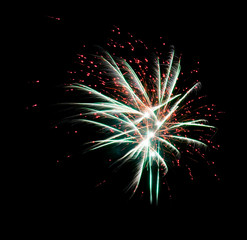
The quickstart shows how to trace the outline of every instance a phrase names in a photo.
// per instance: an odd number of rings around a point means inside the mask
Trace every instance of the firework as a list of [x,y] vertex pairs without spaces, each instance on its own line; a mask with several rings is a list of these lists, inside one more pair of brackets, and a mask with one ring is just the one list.
[[[90,150],[94,150],[112,145],[123,146],[122,156],[116,161],[120,163],[132,162],[135,170],[135,174],[129,186],[134,193],[139,186],[144,170],[148,170],[150,197],[150,203],[154,202],[158,203],[159,190],[160,184],[160,176],[166,175],[168,171],[168,167],[174,159],[178,165],[180,156],[182,151],[180,146],[185,143],[187,147],[187,151],[201,153],[201,148],[205,148],[210,141],[208,138],[203,137],[204,130],[207,129],[213,133],[215,132],[215,127],[208,124],[207,120],[200,117],[199,111],[200,107],[193,109],[194,96],[196,91],[201,87],[201,83],[197,81],[189,87],[179,91],[177,84],[181,69],[181,56],[176,56],[174,48],[171,47],[165,58],[160,55],[153,55],[148,58],[144,57],[140,59],[136,58],[128,60],[109,53],[101,49],[96,54],[92,56],[92,60],[83,55],[77,55],[83,67],[81,71],[86,70],[85,75],[93,79],[89,84],[85,84],[84,80],[68,85],[69,90],[76,90],[80,91],[82,95],[89,94],[88,102],[80,102],[70,103],[81,113],[72,117],[74,122],[94,125],[106,133],[105,138],[91,142]],[[130,41],[125,44],[117,44],[119,48],[129,47],[131,51],[135,50],[134,45]],[[115,41],[111,40],[109,45],[116,47]],[[142,42],[143,46],[147,49],[146,45]],[[90,68],[94,69],[89,71]]]

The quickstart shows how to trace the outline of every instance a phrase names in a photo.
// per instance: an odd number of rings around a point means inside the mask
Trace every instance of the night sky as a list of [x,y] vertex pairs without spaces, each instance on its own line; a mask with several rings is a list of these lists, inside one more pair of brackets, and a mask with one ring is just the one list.
[[[240,159],[234,150],[237,146],[237,142],[228,141],[235,138],[233,129],[229,130],[233,120],[235,105],[233,99],[237,94],[230,83],[236,76],[234,57],[234,48],[238,42],[237,31],[233,25],[233,19],[228,13],[230,7],[211,7],[202,5],[193,9],[189,6],[177,8],[164,5],[164,10],[156,6],[141,8],[125,6],[118,10],[111,8],[94,7],[90,5],[79,8],[73,7],[63,10],[47,8],[33,13],[30,17],[32,24],[30,28],[30,37],[27,44],[30,48],[29,55],[28,77],[23,81],[25,90],[23,110],[25,135],[25,161],[32,170],[25,183],[32,194],[30,202],[38,200],[37,207],[49,208],[60,219],[73,219],[79,216],[81,220],[86,219],[93,224],[101,224],[107,219],[119,219],[127,216],[133,221],[134,216],[143,216],[142,220],[148,221],[148,216],[158,219],[168,218],[178,216],[184,218],[206,218],[215,223],[219,220],[227,222],[230,214],[237,212],[236,203],[240,197],[239,190],[235,179],[237,166]],[[120,27],[121,32],[130,32],[143,41],[158,47],[159,37],[162,36],[167,44],[173,44],[178,52],[182,53],[183,62],[182,69],[189,71],[195,61],[200,61],[200,80],[202,84],[202,93],[206,93],[208,102],[217,105],[217,111],[223,112],[215,124],[219,129],[215,137],[215,142],[220,145],[219,150],[207,152],[207,158],[215,163],[213,167],[202,163],[193,166],[193,171],[197,180],[189,181],[188,174],[185,169],[174,169],[168,172],[167,178],[171,191],[162,190],[159,207],[149,206],[148,193],[144,182],[142,186],[147,195],[140,199],[140,194],[130,200],[124,191],[126,172],[131,169],[125,168],[117,172],[109,165],[110,153],[102,151],[81,155],[81,143],[94,134],[89,129],[72,127],[68,125],[56,128],[63,113],[56,104],[67,99],[62,87],[69,77],[68,71],[73,70],[76,54],[80,52],[83,44],[95,44],[106,46],[106,42],[113,25]],[[235,25],[239,21],[235,19]]]

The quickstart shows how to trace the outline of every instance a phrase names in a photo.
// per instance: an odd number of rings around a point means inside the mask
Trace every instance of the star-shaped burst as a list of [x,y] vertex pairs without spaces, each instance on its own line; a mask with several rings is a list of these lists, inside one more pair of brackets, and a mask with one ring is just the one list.
[[[93,141],[90,150],[94,150],[111,145],[124,145],[125,149],[118,161],[124,162],[133,161],[135,168],[135,175],[130,185],[134,193],[140,182],[144,169],[148,169],[149,175],[150,203],[152,203],[155,197],[158,202],[160,170],[162,169],[163,176],[167,173],[169,162],[171,158],[179,159],[181,153],[180,144],[185,143],[197,151],[202,147],[207,147],[206,142],[202,135],[193,137],[193,130],[196,129],[201,133],[206,128],[212,130],[216,127],[207,124],[207,120],[201,118],[197,118],[198,114],[197,110],[193,112],[193,101],[191,97],[195,91],[199,89],[201,84],[197,82],[191,87],[179,93],[176,85],[180,72],[180,68],[181,58],[176,56],[172,47],[166,60],[162,60],[157,56],[149,60],[146,58],[142,61],[135,59],[135,64],[139,64],[139,71],[135,71],[127,60],[113,56],[106,52],[101,55],[94,56],[98,64],[91,62],[94,66],[103,69],[98,72],[101,85],[100,89],[95,85],[87,85],[80,83],[69,85],[68,88],[75,89],[90,94],[90,98],[94,101],[71,103],[83,112],[76,121],[87,124],[92,124],[109,132],[103,139]],[[147,68],[148,63],[152,70]],[[104,80],[104,76],[107,76],[106,80]]]

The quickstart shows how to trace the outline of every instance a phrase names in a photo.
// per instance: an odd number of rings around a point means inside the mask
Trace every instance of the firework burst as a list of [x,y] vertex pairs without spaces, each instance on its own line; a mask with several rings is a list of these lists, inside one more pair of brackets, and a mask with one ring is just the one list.
[[[208,122],[205,118],[201,118],[199,111],[202,107],[193,110],[194,94],[201,87],[201,83],[197,81],[188,88],[180,91],[176,85],[180,74],[181,66],[181,56],[176,56],[174,48],[171,47],[165,58],[153,54],[149,59],[145,57],[141,59],[135,58],[129,61],[121,57],[117,57],[116,54],[111,55],[102,49],[92,56],[92,60],[83,55],[77,55],[85,69],[92,67],[94,70],[86,72],[87,77],[91,76],[94,80],[89,84],[85,84],[84,80],[68,85],[69,90],[78,90],[82,95],[89,94],[88,102],[79,102],[71,103],[80,114],[72,116],[74,122],[86,124],[92,124],[105,132],[105,138],[91,142],[90,150],[94,150],[112,145],[123,146],[122,156],[116,161],[120,163],[132,162],[135,169],[135,174],[129,186],[134,193],[138,187],[145,169],[148,171],[149,179],[150,203],[154,202],[158,203],[159,190],[160,184],[160,176],[166,175],[168,171],[168,167],[175,158],[176,165],[179,165],[179,158],[182,152],[181,148],[182,144],[186,144],[186,151],[201,153],[201,149],[207,147],[210,137],[204,137],[203,135],[205,128],[214,135],[215,131],[215,127],[208,124]],[[134,44],[127,42],[126,45],[117,44],[119,48],[129,47],[131,51],[134,51]],[[116,43],[111,40],[109,44],[116,47]],[[146,45],[142,43],[145,48],[147,49]],[[136,69],[132,66],[137,66]]]

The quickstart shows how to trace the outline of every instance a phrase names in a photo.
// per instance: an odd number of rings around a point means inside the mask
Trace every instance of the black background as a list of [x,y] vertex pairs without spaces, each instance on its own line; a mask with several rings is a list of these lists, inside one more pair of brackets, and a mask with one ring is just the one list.
[[[238,12],[238,7],[202,5],[169,6],[164,3],[160,6],[154,5],[141,7],[123,3],[118,6],[107,5],[95,6],[93,4],[64,7],[63,9],[48,7],[43,10],[39,9],[30,14],[30,27],[29,36],[27,40],[29,65],[29,73],[24,82],[25,89],[23,110],[24,114],[24,130],[26,138],[24,145],[25,161],[28,171],[25,180],[25,185],[29,194],[28,203],[32,204],[34,212],[45,211],[47,221],[50,215],[54,216],[53,222],[67,222],[74,221],[80,224],[84,221],[93,226],[113,226],[124,219],[131,225],[141,220],[146,229],[152,224],[159,222],[160,226],[168,222],[174,225],[195,224],[202,225],[205,231],[209,225],[219,227],[220,223],[229,224],[239,211],[238,205],[241,201],[241,190],[237,183],[236,170],[241,159],[238,153],[233,120],[236,113],[236,104],[237,92],[232,83],[237,77],[236,64],[237,66],[236,45],[241,49],[240,37],[237,26],[242,22],[233,14]],[[67,80],[67,71],[73,69],[73,62],[76,54],[80,51],[82,43],[105,45],[108,34],[113,25],[119,26],[121,31],[131,32],[137,37],[154,45],[158,38],[162,36],[179,50],[188,61],[186,68],[189,67],[191,59],[200,59],[200,79],[204,91],[208,96],[209,102],[217,105],[217,110],[225,112],[217,123],[219,130],[216,137],[217,143],[221,145],[220,150],[209,154],[210,159],[216,162],[215,172],[220,176],[220,181],[215,180],[208,169],[197,169],[202,176],[199,183],[190,183],[184,180],[182,173],[176,172],[170,177],[174,188],[174,195],[171,200],[163,193],[159,207],[150,206],[147,199],[141,200],[134,198],[129,201],[122,189],[123,183],[116,173],[114,178],[106,163],[100,161],[103,153],[92,153],[92,155],[81,156],[78,150],[80,146],[78,142],[81,138],[74,134],[66,134],[70,127],[54,130],[53,126],[54,122],[58,118],[53,105],[64,99],[63,91],[56,89]],[[94,187],[107,178],[106,183],[99,187]],[[51,17],[61,18],[57,20]],[[31,106],[37,103],[37,107]],[[39,79],[39,83],[34,82]]]

